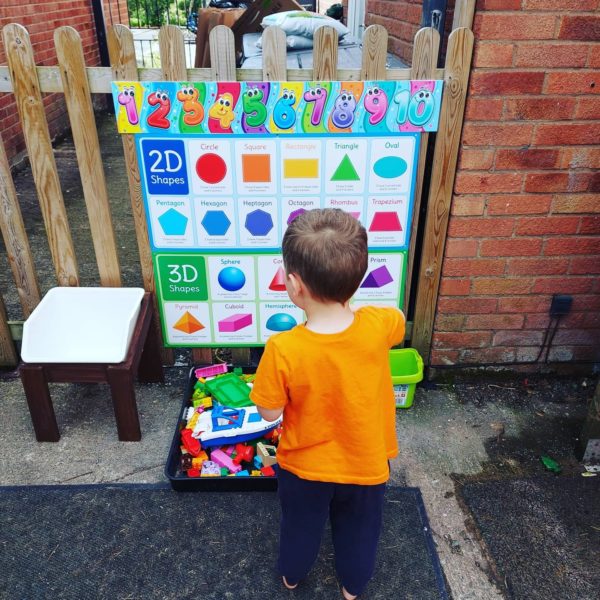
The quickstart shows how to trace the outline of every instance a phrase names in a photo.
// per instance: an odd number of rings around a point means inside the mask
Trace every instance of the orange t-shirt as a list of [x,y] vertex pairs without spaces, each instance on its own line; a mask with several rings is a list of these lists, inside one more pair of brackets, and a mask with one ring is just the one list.
[[397,455],[398,449],[395,427],[395,404],[388,358],[388,348],[401,342],[405,332],[405,319],[403,313],[393,308],[368,306],[356,310],[352,324],[342,332],[331,334],[316,333],[300,325],[269,339],[259,365],[250,397],[255,404],[266,409],[284,408],[282,433],[277,454],[279,465],[304,479],[330,482],[369,485],[384,483],[389,477],[388,459]]

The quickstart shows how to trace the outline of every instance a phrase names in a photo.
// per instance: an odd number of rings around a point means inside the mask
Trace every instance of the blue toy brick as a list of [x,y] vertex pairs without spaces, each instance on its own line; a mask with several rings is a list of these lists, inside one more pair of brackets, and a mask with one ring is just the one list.
[[257,209],[247,214],[245,222],[245,227],[252,235],[259,236],[265,236],[270,232],[274,225],[271,215],[267,212],[261,209]]
[[185,215],[173,208],[171,208],[161,215],[158,220],[163,230],[166,235],[184,235],[187,227],[188,219]]
[[224,211],[220,210],[208,210],[202,220],[201,223],[208,235],[218,236],[226,234],[231,224],[230,220]]

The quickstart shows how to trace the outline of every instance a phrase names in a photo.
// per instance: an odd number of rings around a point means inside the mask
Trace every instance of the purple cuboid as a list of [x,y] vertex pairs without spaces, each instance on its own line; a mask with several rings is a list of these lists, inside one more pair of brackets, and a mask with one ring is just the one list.
[[218,328],[219,332],[235,332],[244,328],[252,324],[252,314],[238,314],[232,315],[218,322]]
[[393,278],[385,265],[377,268],[370,272],[363,282],[360,287],[363,288],[380,288],[387,284],[392,282]]

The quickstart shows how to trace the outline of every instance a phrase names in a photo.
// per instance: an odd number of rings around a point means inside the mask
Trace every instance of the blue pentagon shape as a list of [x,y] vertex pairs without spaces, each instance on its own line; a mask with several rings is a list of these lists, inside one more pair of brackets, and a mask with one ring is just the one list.
[[231,224],[231,222],[223,210],[208,210],[202,220],[201,223],[204,228],[209,235],[219,236],[220,235],[225,235]]
[[245,222],[245,227],[252,235],[259,236],[264,236],[268,234],[274,226],[272,218],[270,214],[263,210],[257,209],[247,214]]
[[170,208],[158,218],[159,223],[166,235],[184,235],[187,227],[188,217],[173,208]]

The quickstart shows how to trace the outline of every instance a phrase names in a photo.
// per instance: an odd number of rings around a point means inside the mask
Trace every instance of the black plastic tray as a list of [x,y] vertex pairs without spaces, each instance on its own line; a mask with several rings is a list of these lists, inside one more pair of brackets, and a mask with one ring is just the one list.
[[[181,456],[180,445],[180,433],[185,423],[183,416],[184,412],[190,405],[190,401],[196,381],[194,373],[196,368],[209,365],[201,365],[191,369],[189,375],[177,421],[165,468],[165,474],[174,490],[190,492],[196,491],[215,492],[240,491],[275,491],[277,487],[277,477],[258,477],[246,476],[224,477],[188,477],[185,473],[181,473],[178,468]],[[244,373],[253,373],[255,368],[243,367]]]

